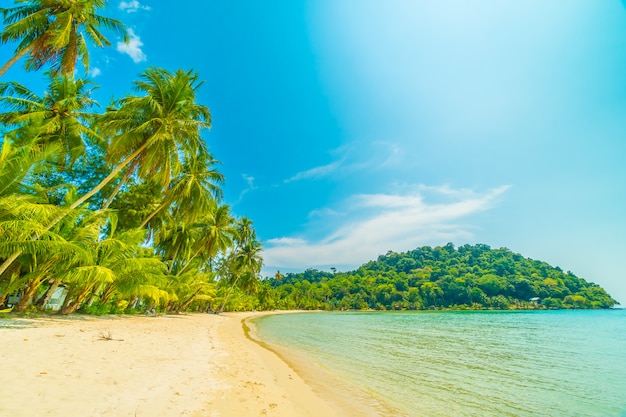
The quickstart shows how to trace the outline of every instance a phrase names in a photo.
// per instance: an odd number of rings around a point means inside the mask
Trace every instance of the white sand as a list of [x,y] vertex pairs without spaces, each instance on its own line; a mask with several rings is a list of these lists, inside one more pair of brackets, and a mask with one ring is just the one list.
[[0,416],[24,417],[61,416],[65,417],[82,416],[152,416],[234,417],[247,416],[308,417],[333,417],[363,414],[338,406],[336,401],[323,398],[288,365],[275,354],[247,338],[242,330],[242,320],[252,314],[225,315],[194,314],[182,316],[39,319],[22,328],[0,328]]

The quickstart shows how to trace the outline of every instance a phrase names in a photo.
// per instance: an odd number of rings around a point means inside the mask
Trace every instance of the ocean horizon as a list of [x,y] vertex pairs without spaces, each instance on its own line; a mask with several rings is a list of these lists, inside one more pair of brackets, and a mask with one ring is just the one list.
[[271,315],[255,319],[257,337],[265,342],[296,352],[303,359],[317,364],[327,372],[345,380],[409,417],[454,416],[496,416],[535,417],[572,416],[589,417],[626,416],[626,309],[607,310],[529,311],[421,311],[389,312],[332,312]]

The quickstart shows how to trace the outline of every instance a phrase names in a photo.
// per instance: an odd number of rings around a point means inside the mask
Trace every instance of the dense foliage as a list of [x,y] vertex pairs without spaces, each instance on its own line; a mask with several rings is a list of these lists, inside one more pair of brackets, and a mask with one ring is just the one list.
[[334,273],[311,270],[300,273],[279,274],[265,281],[266,291],[272,295],[263,299],[275,308],[334,309],[430,309],[447,308],[470,309],[549,308],[586,309],[609,308],[617,304],[601,287],[546,263],[526,258],[505,248],[493,249],[486,245],[464,245],[457,249],[450,243],[444,246],[432,248],[427,246],[404,253],[391,252],[350,272]]
[[106,0],[18,0],[13,8],[0,8],[4,25],[0,43],[14,43],[14,56],[0,70],[0,78],[22,57],[27,71],[45,70],[48,89],[42,95],[15,81],[0,81],[0,306],[0,311],[12,306],[14,312],[53,310],[65,314],[80,310],[88,313],[129,312],[148,310],[172,311],[241,308],[241,300],[252,297],[260,281],[261,249],[250,219],[233,217],[228,206],[221,201],[221,185],[224,179],[201,134],[212,125],[209,109],[196,101],[201,82],[194,71],[147,68],[133,84],[133,92],[102,107],[91,98],[95,85],[88,79],[75,77],[77,62],[87,72],[89,61],[87,41],[98,47],[111,45],[100,29],[126,34],[122,23],[96,14],[106,6]]

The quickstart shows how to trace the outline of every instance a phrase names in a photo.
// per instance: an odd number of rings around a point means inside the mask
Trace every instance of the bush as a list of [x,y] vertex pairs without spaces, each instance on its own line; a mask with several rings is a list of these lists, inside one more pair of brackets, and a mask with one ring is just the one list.
[[109,314],[111,313],[111,305],[107,304],[102,305],[102,304],[95,302],[91,305],[85,305],[81,306],[80,311],[86,314],[98,316]]

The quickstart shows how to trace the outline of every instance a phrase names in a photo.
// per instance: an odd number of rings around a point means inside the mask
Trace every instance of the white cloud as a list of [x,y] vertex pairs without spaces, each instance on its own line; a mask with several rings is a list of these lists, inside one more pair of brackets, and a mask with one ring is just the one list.
[[90,72],[90,76],[94,78],[100,75],[101,75],[102,71],[98,67],[94,67]]
[[248,192],[258,189],[258,187],[254,184],[255,178],[244,173],[243,175],[242,173],[242,177],[246,182],[248,187],[241,191],[241,192],[238,199],[235,203],[235,204],[239,203]]
[[504,186],[482,193],[466,190],[460,190],[453,194],[448,186],[438,188],[428,186],[428,191],[443,193],[446,198],[455,197],[450,201],[443,203],[430,203],[426,201],[426,196],[418,190],[403,194],[368,194],[356,195],[346,201],[342,210],[346,215],[341,218],[353,219],[341,224],[320,241],[310,241],[300,237],[281,237],[267,241],[263,255],[265,265],[270,269],[284,269],[327,268],[331,266],[353,268],[391,250],[399,252],[409,250],[430,242],[445,243],[451,241],[466,240],[472,237],[472,225],[460,223],[462,219],[489,209],[494,205],[496,199],[510,187]]
[[142,50],[143,43],[138,35],[136,35],[132,29],[128,29],[128,34],[129,38],[128,42],[117,42],[117,51],[130,56],[132,60],[136,63],[142,62],[147,60],[147,57]]
[[304,171],[298,173],[290,178],[287,179],[283,182],[287,183],[300,180],[306,179],[317,178],[321,178],[326,176],[333,172],[341,165],[342,161],[337,161],[326,165],[320,166]]
[[119,5],[119,9],[120,9],[127,12],[128,13],[133,13],[138,11],[139,10],[144,10],[149,11],[151,8],[148,6],[144,6],[140,4],[137,0],[132,0],[130,1],[121,1]]
[[306,245],[307,243],[306,241],[302,239],[294,238],[283,237],[281,238],[277,238],[268,240],[268,243],[272,245],[286,245],[293,246]]

